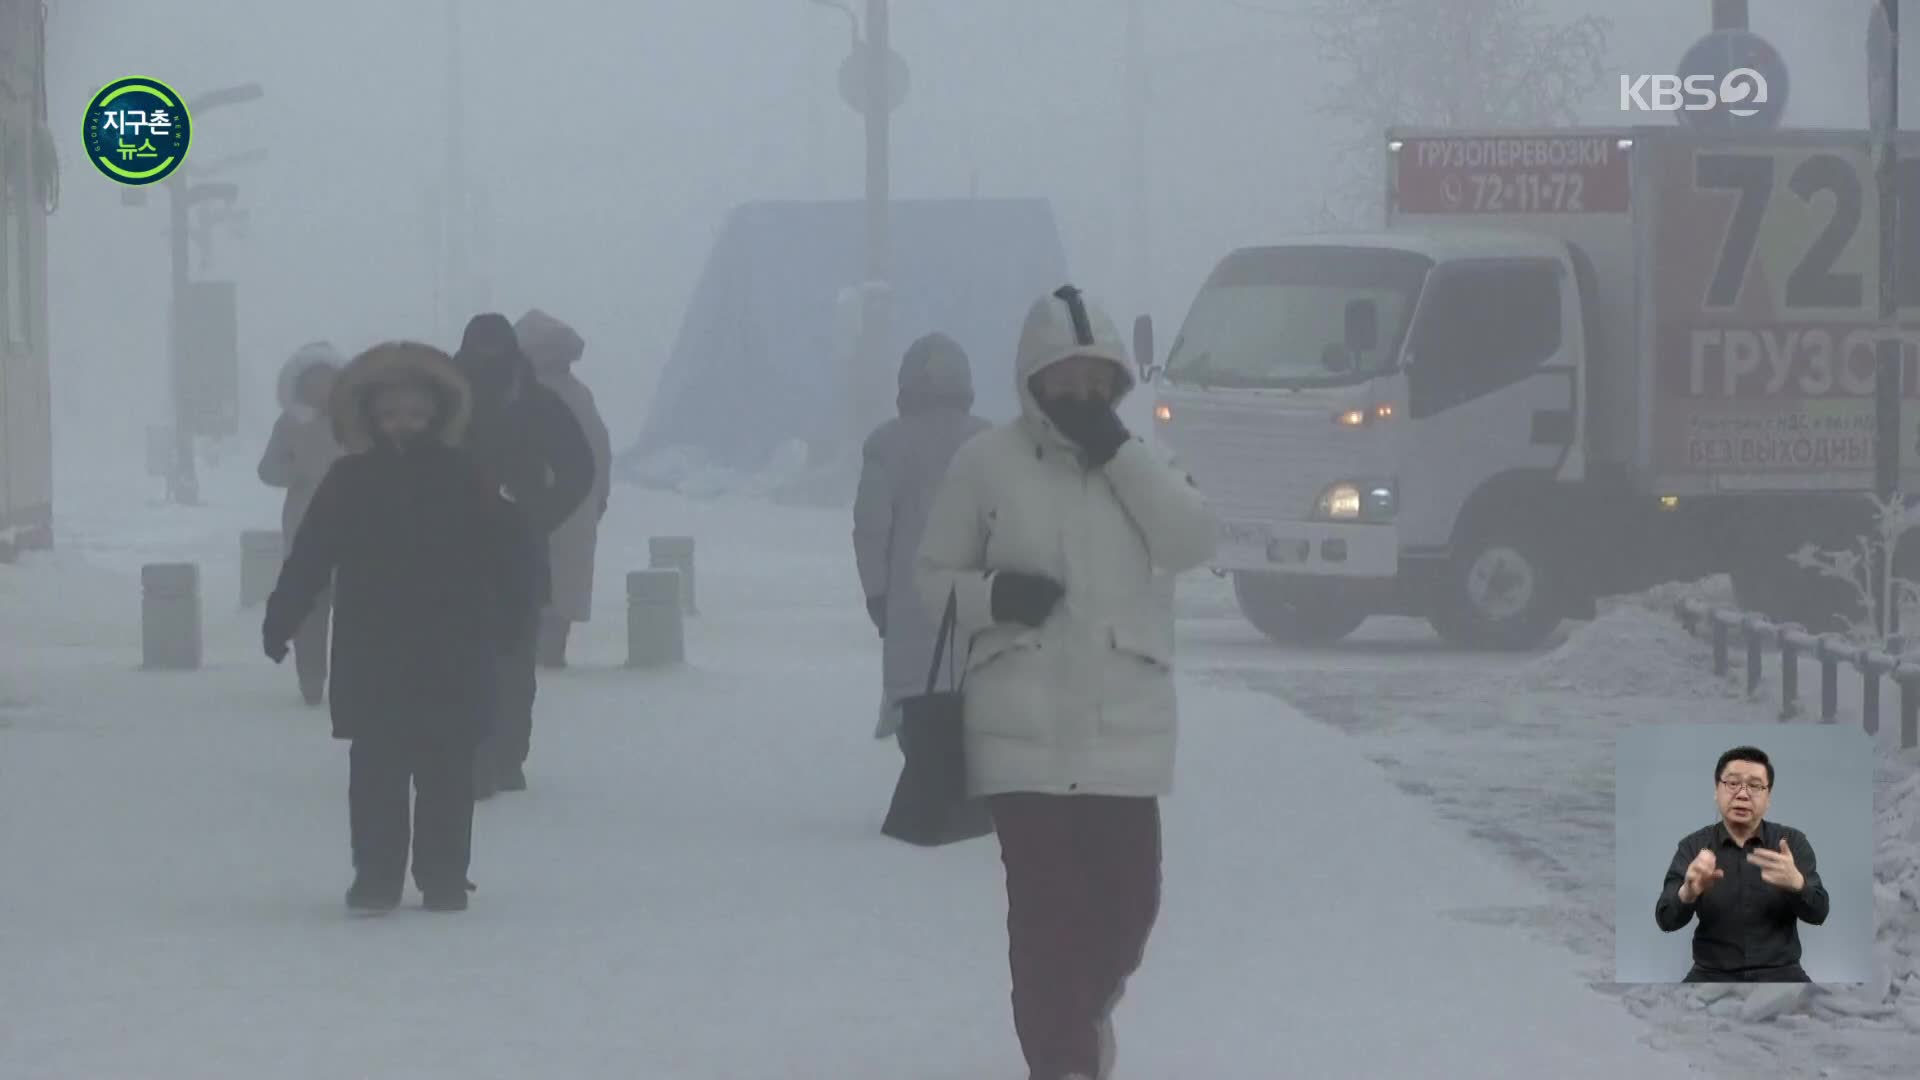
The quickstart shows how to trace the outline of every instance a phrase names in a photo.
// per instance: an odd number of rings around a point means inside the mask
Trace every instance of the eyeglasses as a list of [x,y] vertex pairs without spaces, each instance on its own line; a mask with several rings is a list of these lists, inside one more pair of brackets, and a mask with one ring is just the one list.
[[1719,781],[1719,785],[1732,793],[1736,793],[1743,789],[1755,796],[1767,794],[1770,786],[1763,781],[1753,780],[1746,781],[1723,779]]

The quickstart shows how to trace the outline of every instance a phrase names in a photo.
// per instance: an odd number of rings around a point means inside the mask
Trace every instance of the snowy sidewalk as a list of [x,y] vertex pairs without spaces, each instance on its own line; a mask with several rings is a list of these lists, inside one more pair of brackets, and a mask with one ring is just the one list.
[[[615,514],[601,576],[613,580],[669,509],[702,538],[703,616],[690,625],[690,668],[647,676],[617,670],[619,613],[606,605],[581,644],[582,667],[544,678],[527,794],[502,796],[477,809],[474,910],[451,918],[407,910],[370,922],[345,917],[345,746],[329,740],[324,717],[293,705],[292,673],[257,659],[254,615],[209,615],[209,668],[186,676],[138,673],[136,637],[125,625],[84,633],[84,618],[128,617],[124,573],[30,560],[0,587],[0,641],[10,646],[0,682],[26,704],[0,712],[0,1061],[12,1078],[631,1077],[665,1080],[992,1080],[1023,1075],[1007,1017],[1002,884],[992,841],[932,852],[905,848],[876,833],[898,757],[869,738],[878,651],[856,605],[840,516],[765,507],[632,506]],[[1267,1080],[1274,1077],[1657,1078],[1697,1074],[1641,1044],[1637,1022],[1582,983],[1573,954],[1477,919],[1475,913],[1551,901],[1391,784],[1351,741],[1258,694],[1187,679],[1180,789],[1167,805],[1167,891],[1161,926],[1119,1019],[1123,1080]],[[53,632],[27,631],[56,598],[72,611]]]

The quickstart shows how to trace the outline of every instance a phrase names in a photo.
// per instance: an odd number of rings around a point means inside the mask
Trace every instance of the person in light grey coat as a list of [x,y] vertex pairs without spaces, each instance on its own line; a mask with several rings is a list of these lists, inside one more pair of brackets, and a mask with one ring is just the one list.
[[[329,417],[329,397],[344,359],[331,343],[319,341],[302,346],[284,363],[278,381],[278,399],[281,409],[256,472],[263,483],[286,490],[282,511],[282,540],[289,546],[323,477],[343,452],[335,438]],[[294,638],[295,666],[303,696],[309,705],[321,705],[327,680],[330,594],[323,592]]]
[[571,624],[590,620],[598,528],[608,505],[612,460],[611,438],[590,389],[572,371],[584,352],[584,340],[572,327],[536,308],[525,313],[515,324],[516,337],[542,385],[555,392],[570,408],[592,450],[595,471],[593,487],[587,498],[550,537],[551,598],[541,615],[538,651],[539,663],[548,668],[563,668]]
[[961,445],[992,425],[970,414],[974,398],[969,361],[961,347],[945,335],[931,334],[916,341],[906,352],[898,374],[898,416],[878,426],[864,442],[862,468],[854,508],[853,545],[869,615],[883,640],[883,689],[876,739],[897,734],[900,698],[924,693],[940,612],[927,612],[915,587],[915,559],[932,502],[950,460]]

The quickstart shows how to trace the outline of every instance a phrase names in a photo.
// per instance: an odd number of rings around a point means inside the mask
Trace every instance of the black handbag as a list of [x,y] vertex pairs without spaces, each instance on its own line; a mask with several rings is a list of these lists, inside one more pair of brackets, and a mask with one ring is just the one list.
[[[964,671],[954,663],[958,597],[950,592],[935,642],[925,693],[901,699],[900,740],[905,759],[882,830],[884,835],[921,847],[943,846],[991,834],[993,828],[986,800],[968,797],[964,740]],[[942,653],[947,653],[951,690],[935,691]]]

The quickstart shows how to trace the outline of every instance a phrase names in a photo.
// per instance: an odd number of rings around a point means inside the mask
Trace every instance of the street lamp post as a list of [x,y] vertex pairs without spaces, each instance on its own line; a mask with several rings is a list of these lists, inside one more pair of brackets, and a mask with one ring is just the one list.
[[[1899,497],[1901,490],[1903,376],[1902,345],[1898,332],[1901,214],[1898,189],[1899,167],[1897,148],[1899,89],[1899,0],[1878,0],[1886,31],[1885,67],[1880,87],[1882,102],[1869,108],[1876,122],[1879,158],[1876,169],[1879,192],[1879,315],[1883,332],[1876,349],[1876,493],[1888,503]],[[1882,635],[1891,637],[1900,633],[1898,588],[1894,583],[1896,538],[1883,544],[1881,573],[1886,586],[1879,591]]]
[[174,466],[169,475],[170,496],[181,505],[199,505],[199,499],[186,371],[187,348],[184,306],[190,280],[189,261],[189,212],[195,204],[206,201],[234,202],[238,197],[238,186],[227,182],[197,183],[183,190],[169,182],[170,290],[169,352],[174,420]]
[[890,120],[890,20],[887,0],[867,0],[866,149],[866,251],[867,281],[877,283],[887,281],[889,276]]
[[852,27],[852,51],[842,70],[842,92],[848,104],[863,115],[865,136],[864,269],[861,287],[859,332],[854,347],[850,414],[856,428],[874,420],[877,374],[890,366],[891,296],[887,284],[891,275],[890,212],[890,112],[904,100],[906,71],[890,45],[890,13],[888,0],[866,0],[863,42],[861,17],[847,0],[812,0],[819,5],[843,11]]
[[[227,182],[196,183],[182,189],[182,180],[167,180],[170,258],[169,366],[174,430],[174,456],[168,479],[169,498],[182,505],[199,505],[199,496],[191,419],[191,404],[187,399],[185,303],[189,281],[189,210],[198,202],[216,200],[231,203],[238,198],[238,186]],[[263,88],[256,82],[219,89],[189,100],[190,114],[199,115],[211,109],[254,101],[264,96]]]

